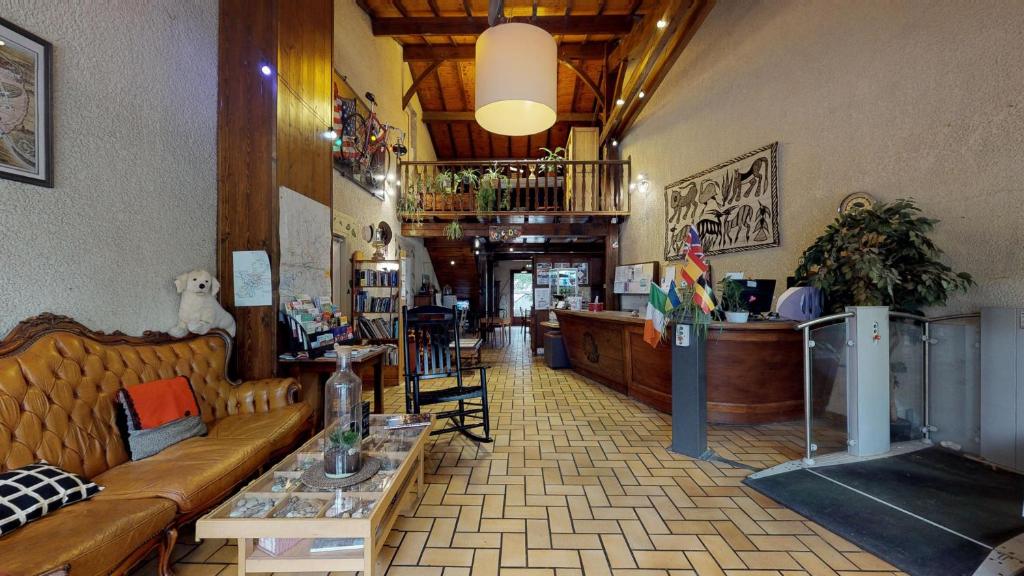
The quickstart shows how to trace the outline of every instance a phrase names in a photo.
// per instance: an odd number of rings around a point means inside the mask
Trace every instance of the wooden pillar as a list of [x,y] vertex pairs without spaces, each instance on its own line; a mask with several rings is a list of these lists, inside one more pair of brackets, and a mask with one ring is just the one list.
[[[331,202],[331,175],[330,142],[316,135],[325,131],[330,120],[330,85],[333,45],[333,5],[330,0],[220,0],[218,79],[218,278],[221,285],[220,300],[235,317],[237,326],[234,358],[236,375],[245,379],[272,377],[276,372],[279,246],[278,233],[279,218],[278,187],[282,184],[329,206]],[[232,252],[239,250],[265,250],[270,258],[274,290],[273,306],[235,308],[233,298]],[[260,71],[263,65],[269,66],[269,76]],[[302,100],[311,105],[312,110],[302,105]]]

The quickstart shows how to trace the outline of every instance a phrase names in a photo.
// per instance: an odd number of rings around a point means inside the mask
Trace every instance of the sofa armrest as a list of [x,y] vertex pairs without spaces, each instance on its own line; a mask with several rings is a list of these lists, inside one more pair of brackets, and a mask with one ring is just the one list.
[[245,381],[235,386],[231,386],[230,393],[230,405],[235,406],[234,414],[242,414],[265,413],[300,401],[301,384],[293,378],[271,378],[259,380]]

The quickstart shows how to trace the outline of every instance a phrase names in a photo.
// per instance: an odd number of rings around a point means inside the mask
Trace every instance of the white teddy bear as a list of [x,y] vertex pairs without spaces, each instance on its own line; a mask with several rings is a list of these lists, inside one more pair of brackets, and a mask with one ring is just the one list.
[[168,331],[172,336],[181,338],[190,332],[197,334],[206,334],[210,329],[221,328],[233,337],[237,327],[232,316],[220,306],[216,298],[220,288],[219,283],[208,271],[197,269],[178,276],[175,282],[177,292],[182,295],[179,310],[179,323]]

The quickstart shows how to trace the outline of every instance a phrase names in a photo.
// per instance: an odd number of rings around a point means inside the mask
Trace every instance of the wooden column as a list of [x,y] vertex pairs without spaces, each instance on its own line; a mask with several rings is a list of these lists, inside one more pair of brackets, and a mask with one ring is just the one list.
[[609,225],[609,232],[604,238],[605,247],[604,254],[604,275],[606,308],[610,310],[619,310],[619,296],[614,291],[615,267],[619,265],[620,260],[619,237],[620,225],[616,223]]
[[[220,301],[235,316],[237,327],[234,358],[237,376],[248,379],[274,376],[277,362],[277,296],[279,256],[278,233],[279,218],[278,187],[282,184],[325,204],[331,204],[331,175],[330,142],[315,136],[325,130],[330,119],[330,77],[332,65],[333,7],[331,0],[220,0],[218,82],[218,278],[221,284]],[[237,250],[265,250],[270,256],[274,290],[274,306],[234,308],[231,254]],[[272,74],[264,75],[259,68],[268,65]],[[302,105],[301,97],[312,109]]]

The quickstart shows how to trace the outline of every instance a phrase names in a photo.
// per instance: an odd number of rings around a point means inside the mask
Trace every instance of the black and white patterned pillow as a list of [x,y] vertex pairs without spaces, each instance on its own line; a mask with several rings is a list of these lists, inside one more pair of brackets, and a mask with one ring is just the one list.
[[4,535],[29,522],[42,517],[64,506],[90,498],[98,493],[102,488],[96,484],[83,479],[79,476],[56,467],[40,462],[0,474],[0,535]]

